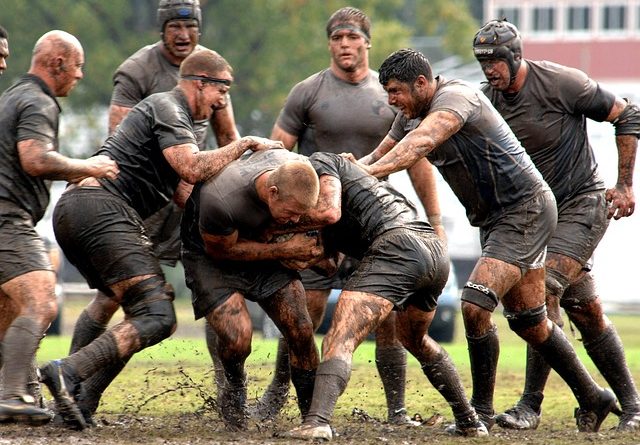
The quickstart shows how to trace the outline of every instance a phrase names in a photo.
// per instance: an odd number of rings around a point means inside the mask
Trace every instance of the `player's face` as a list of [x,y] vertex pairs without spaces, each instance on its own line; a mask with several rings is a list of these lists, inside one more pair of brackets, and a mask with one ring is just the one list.
[[305,214],[305,210],[298,203],[293,200],[282,200],[277,198],[270,201],[269,208],[273,219],[279,224],[298,223],[303,215]]
[[492,59],[480,62],[481,69],[492,88],[499,91],[505,91],[509,87],[510,81],[510,72],[507,64],[504,60],[496,59]]
[[79,80],[83,78],[84,54],[83,49],[79,48],[71,53],[71,55],[61,62],[58,73],[56,77],[56,85],[55,92],[56,96],[63,97],[67,96],[76,85]]
[[215,110],[223,108],[227,105],[229,88],[234,79],[229,71],[218,72],[215,76],[210,76],[211,81],[203,80],[202,83],[203,88],[199,91],[196,105],[197,109],[194,118],[199,120],[202,119],[209,119]]
[[6,60],[9,56],[9,48],[7,39],[3,38],[0,38],[0,75],[6,70],[7,66]]
[[368,60],[367,53],[369,45],[366,39],[361,34],[348,29],[344,29],[332,33],[329,39],[329,48],[334,65],[341,70],[348,72],[354,72],[360,68],[368,65]]
[[180,61],[187,57],[194,50],[198,43],[199,39],[199,29],[198,22],[192,18],[188,20],[171,20],[166,23],[163,34],[163,42],[170,55]]
[[421,112],[424,107],[424,100],[412,86],[412,84],[398,81],[399,80],[392,79],[384,87],[388,94],[388,103],[401,111],[405,117],[411,119],[419,117]]

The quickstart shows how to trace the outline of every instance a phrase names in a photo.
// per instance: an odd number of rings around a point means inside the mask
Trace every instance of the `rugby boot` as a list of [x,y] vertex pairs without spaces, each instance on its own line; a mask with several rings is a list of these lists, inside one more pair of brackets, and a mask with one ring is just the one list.
[[496,422],[496,417],[494,411],[488,412],[484,411],[480,408],[474,407],[480,421],[486,428],[488,432],[492,429]]
[[446,433],[453,436],[472,437],[481,437],[488,436],[489,432],[486,426],[476,415],[466,420],[458,420],[444,429]]
[[87,427],[84,417],[76,403],[74,396],[79,388],[79,383],[64,369],[62,361],[58,360],[54,360],[46,364],[40,369],[42,381],[48,388],[54,398],[58,414],[60,414],[65,425],[71,429],[82,430]]
[[631,432],[640,430],[640,412],[636,412],[628,413],[624,412],[620,417],[616,430],[620,432]]
[[389,415],[387,421],[389,424],[399,426],[420,426],[421,422],[412,419],[408,416],[405,408],[402,408],[392,413],[394,414]]
[[333,432],[331,426],[328,424],[303,424],[283,434],[284,437],[292,439],[305,440],[319,440],[330,441],[333,437]]
[[526,430],[535,430],[539,425],[541,418],[541,412],[536,412],[530,407],[521,403],[519,403],[508,409],[503,413],[496,416],[496,423],[501,427],[505,429]]
[[622,413],[617,405],[617,400],[613,392],[607,389],[602,389],[600,392],[600,400],[594,411],[576,407],[574,415],[579,432],[598,432],[602,423],[610,412],[620,416]]
[[36,402],[32,396],[28,395],[23,395],[22,397],[0,400],[0,422],[16,422],[23,423],[34,426],[40,426],[49,423],[52,419],[52,412],[36,406]]

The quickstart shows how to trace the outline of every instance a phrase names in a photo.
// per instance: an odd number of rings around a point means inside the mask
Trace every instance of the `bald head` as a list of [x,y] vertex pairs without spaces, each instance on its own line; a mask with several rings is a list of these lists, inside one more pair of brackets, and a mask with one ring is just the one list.
[[38,39],[35,45],[32,56],[32,66],[37,65],[46,66],[51,58],[60,57],[67,59],[77,53],[83,53],[83,49],[80,43],[76,37],[64,31],[58,30],[54,30],[46,33]]
[[76,37],[64,31],[58,30],[46,32],[36,43],[32,55],[31,66],[29,72],[42,78],[56,96],[66,96],[79,80],[83,77],[82,70],[84,63],[84,52],[82,46]]

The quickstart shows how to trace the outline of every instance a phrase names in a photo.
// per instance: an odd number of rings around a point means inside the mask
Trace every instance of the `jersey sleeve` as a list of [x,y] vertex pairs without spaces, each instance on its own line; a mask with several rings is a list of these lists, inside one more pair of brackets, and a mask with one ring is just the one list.
[[406,124],[407,124],[407,120],[400,111],[396,116],[387,135],[395,141],[399,141],[403,139],[410,130],[408,130]]
[[590,119],[600,122],[604,121],[607,117],[615,101],[615,95],[607,90],[602,89],[598,83],[589,77],[583,72],[577,69],[566,67],[566,69],[560,72],[558,78],[557,82],[559,94],[565,108],[572,114],[579,115],[583,115]]
[[191,119],[185,110],[178,106],[174,103],[166,101],[167,106],[156,106],[154,109],[155,115],[153,131],[157,139],[159,147],[163,150],[176,145],[187,144],[192,144],[197,145],[196,137]]
[[33,139],[41,141],[45,143],[52,143],[57,149],[57,139],[56,135],[58,110],[56,110],[57,106],[52,100],[45,101],[36,99],[29,99],[20,113],[20,118],[17,124],[17,134],[16,141],[21,141]]

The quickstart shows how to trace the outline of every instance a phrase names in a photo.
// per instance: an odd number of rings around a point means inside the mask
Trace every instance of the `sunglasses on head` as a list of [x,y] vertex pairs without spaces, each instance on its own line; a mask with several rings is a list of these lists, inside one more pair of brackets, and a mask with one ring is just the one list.
[[184,75],[180,78],[188,80],[198,80],[202,81],[206,83],[218,83],[230,87],[232,83],[232,81],[228,79],[223,79],[200,75]]

